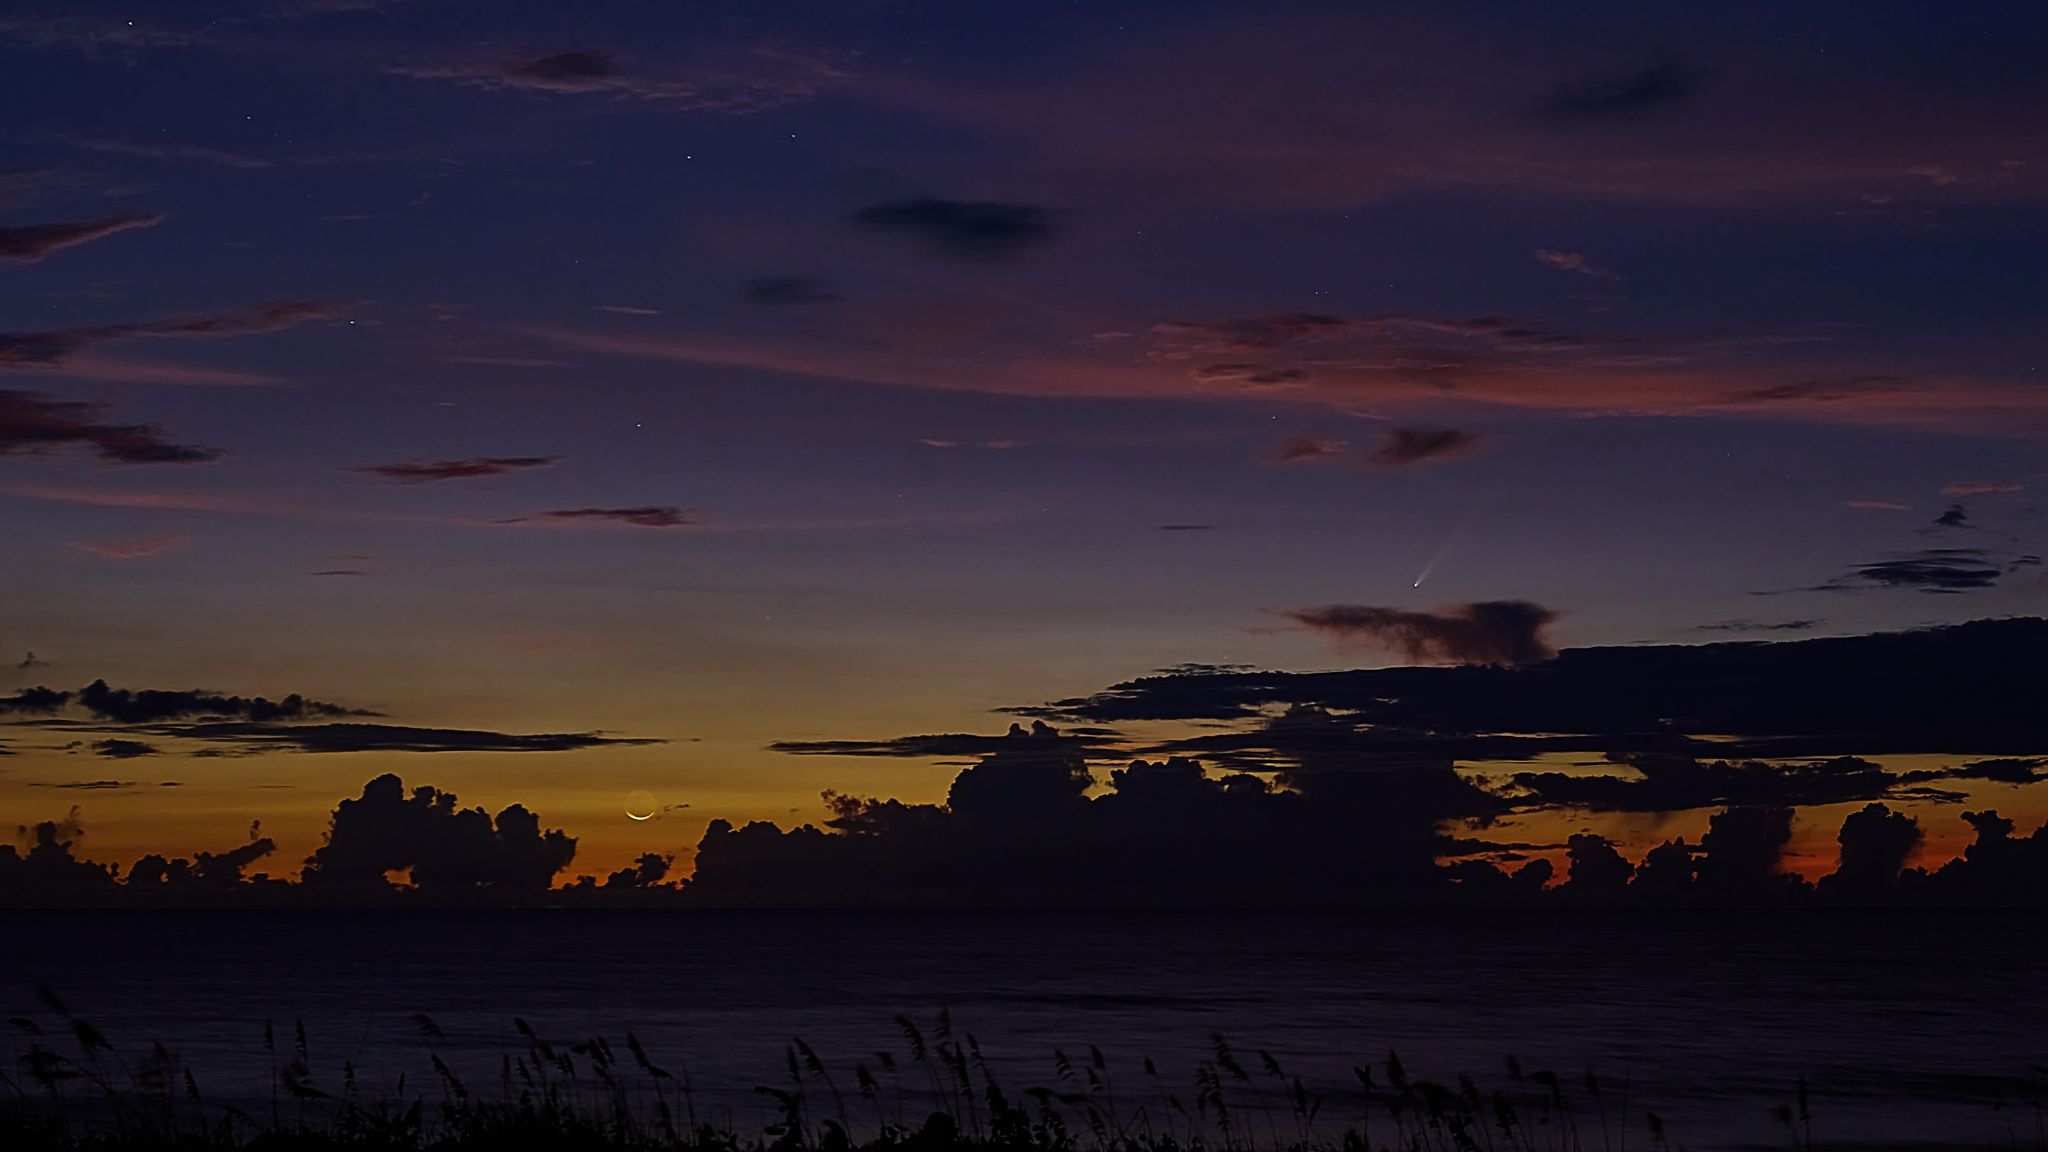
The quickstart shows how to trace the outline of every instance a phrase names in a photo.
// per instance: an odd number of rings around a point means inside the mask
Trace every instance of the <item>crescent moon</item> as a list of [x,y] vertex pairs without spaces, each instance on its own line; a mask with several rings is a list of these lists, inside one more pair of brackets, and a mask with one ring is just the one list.
[[623,807],[626,815],[635,822],[644,822],[652,819],[660,814],[661,810],[658,798],[653,792],[643,789],[637,789],[625,795]]

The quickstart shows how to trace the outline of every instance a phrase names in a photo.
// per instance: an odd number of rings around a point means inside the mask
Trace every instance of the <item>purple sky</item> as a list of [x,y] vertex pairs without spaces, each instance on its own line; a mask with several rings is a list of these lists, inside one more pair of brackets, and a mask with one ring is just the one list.
[[[454,0],[247,0],[205,6],[13,5],[0,23],[0,440],[1,688],[88,684],[316,698],[417,728],[658,740],[564,751],[237,751],[167,736],[146,756],[97,755],[79,717],[0,728],[0,811],[34,820],[80,805],[88,849],[109,859],[230,841],[259,816],[293,861],[312,848],[334,800],[391,769],[494,807],[521,800],[584,838],[578,870],[691,847],[710,816],[817,819],[822,788],[936,801],[953,774],[930,760],[785,756],[770,743],[1004,729],[993,709],[1069,697],[1184,662],[1305,671],[1457,657],[1326,624],[1330,605],[1429,613],[1509,599],[1544,605],[1555,647],[1850,635],[2042,610],[2048,164],[2035,5],[1581,5],[1505,21],[1495,5],[895,3],[507,6]],[[639,788],[674,806],[644,825],[623,820],[620,798]],[[1565,813],[1552,823],[1661,837],[1620,817]]]

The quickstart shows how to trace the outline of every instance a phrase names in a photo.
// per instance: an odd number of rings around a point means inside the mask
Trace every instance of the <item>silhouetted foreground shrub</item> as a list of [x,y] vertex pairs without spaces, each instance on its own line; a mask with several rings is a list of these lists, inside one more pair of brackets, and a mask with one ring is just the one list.
[[[159,1042],[137,1059],[123,1058],[100,1030],[44,989],[45,1018],[12,1017],[17,1053],[0,1080],[0,1149],[41,1150],[485,1149],[616,1150],[696,1149],[706,1152],[997,1149],[1097,1152],[1613,1152],[1684,1147],[1624,1084],[1604,1084],[1592,1071],[1569,1079],[1507,1059],[1508,1083],[1486,1091],[1464,1076],[1453,1085],[1408,1076],[1398,1055],[1350,1069],[1357,1088],[1335,1103],[1312,1091],[1262,1048],[1243,1059],[1220,1034],[1185,1086],[1166,1082],[1148,1057],[1137,1079],[1119,1084],[1099,1048],[1077,1058],[1054,1048],[1050,1084],[1010,1092],[969,1033],[957,1033],[945,1011],[929,1033],[899,1016],[900,1054],[879,1050],[836,1075],[803,1039],[791,1040],[777,1082],[754,1089],[772,1106],[773,1120],[750,1132],[700,1113],[686,1066],[658,1064],[630,1030],[618,1050],[604,1036],[559,1046],[516,1017],[517,1042],[502,1053],[492,1084],[472,1084],[441,1056],[445,1034],[427,1015],[411,1018],[430,1059],[432,1085],[370,1089],[347,1062],[332,1083],[315,1077],[302,1024],[282,1036],[267,1022],[259,1041],[270,1065],[267,1101],[211,1099],[195,1073]],[[2007,1139],[1990,1146],[2047,1148],[2041,1094],[2028,1082],[2022,1107],[1998,1103],[2009,1115]],[[1775,1117],[1786,1148],[1851,1147],[1814,1143],[1806,1082],[1791,1085]]]

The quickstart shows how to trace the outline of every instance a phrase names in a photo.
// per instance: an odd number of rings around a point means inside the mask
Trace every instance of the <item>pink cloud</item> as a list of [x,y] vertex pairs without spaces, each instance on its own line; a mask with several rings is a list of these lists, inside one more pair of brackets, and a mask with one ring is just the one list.
[[189,544],[189,538],[181,535],[162,534],[98,541],[73,541],[70,546],[81,551],[107,559],[120,560],[136,559],[181,550]]
[[1962,497],[2016,494],[2024,491],[2024,484],[2015,482],[1956,481],[1943,486],[1940,491],[1943,496]]

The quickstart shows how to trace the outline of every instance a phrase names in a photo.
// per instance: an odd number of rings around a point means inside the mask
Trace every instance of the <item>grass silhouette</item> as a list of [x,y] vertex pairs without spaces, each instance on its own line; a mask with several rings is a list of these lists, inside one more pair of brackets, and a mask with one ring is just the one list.
[[[1252,1072],[1218,1033],[1183,1094],[1146,1057],[1138,1089],[1119,1096],[1108,1059],[1093,1045],[1081,1061],[1053,1049],[1049,1083],[1011,1092],[984,1057],[979,1042],[942,1011],[929,1035],[908,1018],[896,1017],[907,1062],[885,1049],[852,1064],[852,1101],[823,1057],[801,1038],[790,1039],[778,1081],[755,1088],[772,1106],[772,1119],[753,1132],[701,1118],[686,1064],[658,1064],[633,1031],[624,1032],[624,1059],[605,1036],[553,1044],[517,1016],[491,1085],[472,1087],[442,1053],[449,1040],[431,1016],[411,1017],[433,1079],[409,1088],[405,1075],[373,1089],[350,1062],[329,1074],[315,1074],[304,1024],[294,1021],[286,1040],[266,1021],[259,1040],[269,1067],[268,1101],[211,1099],[197,1075],[160,1042],[130,1058],[53,992],[42,989],[43,1018],[13,1017],[16,1056],[0,1077],[0,1147],[15,1150],[401,1150],[538,1149],[846,1152],[850,1150],[1033,1149],[1064,1152],[1623,1152],[1682,1148],[1658,1114],[1631,1104],[1627,1082],[1615,1089],[1587,1070],[1579,1093],[1551,1069],[1527,1071],[1509,1056],[1506,1083],[1487,1091],[1463,1075],[1454,1085],[1411,1077],[1397,1053],[1351,1069],[1361,1093],[1327,1101],[1261,1048]],[[2048,1148],[2042,1108],[2048,1070],[2037,1067],[2022,1100],[1995,1102],[2008,1119],[2006,1147]],[[1775,1112],[1789,1149],[1818,1149],[1808,1083],[1801,1077]]]

